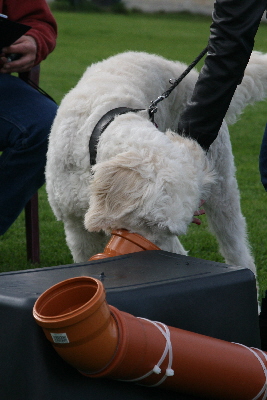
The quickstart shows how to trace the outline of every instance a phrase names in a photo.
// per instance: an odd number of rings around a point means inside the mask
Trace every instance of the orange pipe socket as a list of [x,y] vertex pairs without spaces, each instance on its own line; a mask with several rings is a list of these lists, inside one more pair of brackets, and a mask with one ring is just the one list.
[[43,329],[46,336],[63,359],[88,377],[108,377],[114,379],[133,381],[148,386],[155,386],[211,399],[252,400],[265,398],[263,392],[266,388],[266,374],[267,357],[262,351],[197,334],[136,317],[110,306],[106,303],[104,287],[99,280],[88,277],[79,277],[66,280],[51,287],[38,298],[33,309],[33,314],[36,321]]
[[131,233],[124,229],[120,229],[112,231],[112,235],[110,240],[104,250],[104,253],[100,253],[93,256],[88,260],[96,260],[120,255],[142,251],[149,250],[160,250],[160,248],[142,236],[136,233]]

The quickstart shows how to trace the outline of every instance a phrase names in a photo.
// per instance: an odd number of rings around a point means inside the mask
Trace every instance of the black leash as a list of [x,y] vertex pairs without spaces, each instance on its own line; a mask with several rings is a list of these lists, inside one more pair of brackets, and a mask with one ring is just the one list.
[[28,79],[30,78],[26,79],[26,82],[40,93],[48,98],[56,104],[57,104],[55,100],[45,91],[36,84],[30,79]]
[[157,104],[162,101],[170,95],[171,93],[178,85],[184,78],[194,67],[203,57],[207,52],[208,50],[208,46],[206,46],[206,48],[202,50],[202,51],[197,57],[186,69],[177,80],[175,80],[172,84],[172,80],[170,79],[169,83],[171,83],[171,87],[155,100],[151,102],[151,104],[148,111],[149,112],[149,116],[152,122],[154,123],[154,115],[157,111]]
[[[144,109],[134,109],[126,107],[118,107],[107,112],[98,122],[94,128],[91,135],[89,142],[89,148],[90,160],[91,166],[95,165],[96,161],[97,151],[97,147],[100,136],[107,127],[117,116],[130,112],[138,112]],[[177,80],[172,83],[170,79],[169,83],[170,82],[172,86],[154,101],[152,101],[150,106],[148,110],[150,120],[156,126],[157,126],[154,121],[154,115],[157,111],[157,104],[169,96],[174,89],[184,78],[199,61],[206,53],[208,49],[208,45],[198,56],[186,69]]]

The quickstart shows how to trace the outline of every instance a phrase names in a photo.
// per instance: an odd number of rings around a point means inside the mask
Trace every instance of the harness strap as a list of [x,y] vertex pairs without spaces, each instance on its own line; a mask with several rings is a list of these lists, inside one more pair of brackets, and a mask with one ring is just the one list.
[[145,109],[134,109],[126,107],[118,107],[107,112],[98,122],[94,128],[90,138],[89,144],[89,148],[90,160],[91,166],[95,165],[96,161],[97,151],[97,146],[99,139],[101,135],[108,126],[115,118],[117,116],[125,114],[129,112],[136,112],[144,110]]

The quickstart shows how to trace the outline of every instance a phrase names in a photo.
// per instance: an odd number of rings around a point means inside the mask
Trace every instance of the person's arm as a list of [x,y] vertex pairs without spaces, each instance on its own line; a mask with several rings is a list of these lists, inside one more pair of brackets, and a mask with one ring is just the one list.
[[3,3],[2,13],[8,16],[10,20],[31,26],[31,28],[28,32],[12,45],[7,48],[3,49],[3,53],[19,53],[23,55],[20,60],[5,64],[6,70],[2,70],[1,72],[22,72],[38,64],[47,57],[48,54],[52,52],[56,44],[57,30],[57,24],[45,0],[23,0],[5,0]]
[[216,138],[224,117],[226,113],[237,85],[241,82],[254,45],[254,39],[263,14],[267,6],[267,0],[216,0],[214,7],[213,18],[213,22],[210,29],[210,35],[207,56],[197,82],[191,99],[182,115],[178,125],[178,133],[183,135],[193,137],[206,151]]

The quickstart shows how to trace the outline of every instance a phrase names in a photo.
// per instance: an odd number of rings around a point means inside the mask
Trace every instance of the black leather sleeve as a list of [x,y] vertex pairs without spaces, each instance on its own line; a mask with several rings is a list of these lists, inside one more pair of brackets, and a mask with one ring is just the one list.
[[250,57],[254,44],[254,39],[263,14],[267,6],[267,0],[216,0],[213,13],[208,46],[208,51],[204,66],[201,71],[191,99],[181,117],[178,127],[178,133],[194,138],[206,151],[216,138],[224,117],[226,113],[237,85],[242,81],[243,74]]

